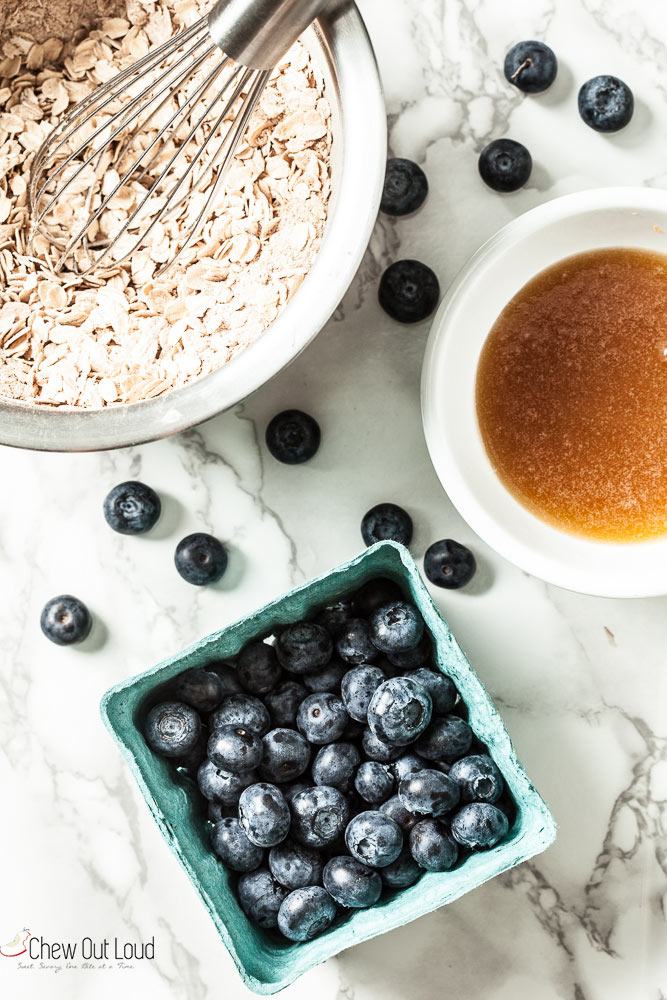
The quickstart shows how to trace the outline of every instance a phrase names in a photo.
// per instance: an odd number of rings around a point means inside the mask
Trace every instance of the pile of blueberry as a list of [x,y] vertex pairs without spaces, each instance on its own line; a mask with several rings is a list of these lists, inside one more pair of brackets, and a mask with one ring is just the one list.
[[377,578],[319,612],[313,619],[289,625],[268,641],[253,641],[243,648],[234,664],[216,663],[182,672],[147,713],[143,732],[149,747],[194,778],[208,805],[212,850],[234,874],[239,904],[249,918],[264,929],[276,928],[291,941],[308,941],[328,928],[338,913],[371,906],[390,893],[414,885],[424,872],[445,872],[464,860],[468,852],[492,848],[507,836],[514,807],[499,770],[466,721],[466,709],[452,680],[434,666],[432,642],[420,613],[392,580]]

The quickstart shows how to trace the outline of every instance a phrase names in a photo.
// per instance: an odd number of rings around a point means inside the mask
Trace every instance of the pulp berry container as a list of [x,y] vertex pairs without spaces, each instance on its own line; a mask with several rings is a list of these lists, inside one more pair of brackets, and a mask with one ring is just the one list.
[[[160,830],[187,873],[212,918],[246,985],[257,993],[270,994],[279,991],[315,965],[349,947],[397,927],[454,900],[489,879],[546,849],[554,840],[556,827],[552,815],[522,769],[500,716],[432,600],[407,549],[392,542],[380,542],[346,564],[295,589],[234,624],[212,634],[146,672],[117,685],[104,695],[101,707],[103,719],[122,750]],[[425,874],[417,884],[372,907],[339,919],[326,933],[307,943],[291,943],[252,924],[242,912],[233,890],[233,877],[211,851],[205,804],[195,783],[149,749],[142,735],[144,719],[150,707],[163,697],[171,680],[186,668],[203,667],[215,660],[233,659],[247,642],[273,634],[282,627],[308,617],[321,608],[378,576],[390,577],[419,608],[435,641],[437,668],[452,677],[467,708],[471,727],[499,766],[516,807],[507,838],[493,850],[471,854],[452,872]]]

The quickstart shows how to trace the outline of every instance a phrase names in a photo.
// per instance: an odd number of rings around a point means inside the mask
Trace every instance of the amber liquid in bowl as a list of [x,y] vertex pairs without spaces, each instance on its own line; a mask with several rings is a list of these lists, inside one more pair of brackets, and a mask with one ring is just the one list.
[[614,248],[591,251],[566,258],[538,274],[507,304],[486,339],[478,365],[476,391],[478,424],[490,460],[503,485],[532,513],[562,530],[596,539],[624,542],[647,539],[667,532],[667,255],[631,248]]

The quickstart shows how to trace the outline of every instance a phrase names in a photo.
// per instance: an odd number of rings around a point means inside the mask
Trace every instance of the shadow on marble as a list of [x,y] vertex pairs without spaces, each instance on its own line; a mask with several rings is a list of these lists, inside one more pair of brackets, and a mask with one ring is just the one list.
[[[160,498],[162,506],[161,515],[155,527],[144,536],[148,541],[162,541],[174,537],[183,519],[183,506],[173,495],[160,491]],[[174,543],[175,549],[178,539]]]
[[626,127],[615,133],[604,136],[604,139],[620,149],[626,149],[630,150],[642,148],[649,139],[648,134],[653,124],[653,116],[647,104],[635,92],[634,96],[635,102],[632,120]]
[[228,563],[226,571],[220,580],[213,584],[209,585],[208,589],[224,592],[233,591],[240,583],[245,575],[246,559],[241,550],[235,545],[222,540],[228,555]]
[[93,608],[89,608],[92,619],[92,627],[90,633],[84,641],[70,648],[76,653],[88,654],[100,651],[106,644],[109,636],[109,631],[103,619],[98,616]]
[[564,63],[559,58],[556,80],[544,93],[535,95],[527,95],[527,99],[537,100],[548,109],[558,107],[573,99],[573,109],[577,115],[576,94],[579,88],[575,86],[575,79],[573,73],[568,64]]

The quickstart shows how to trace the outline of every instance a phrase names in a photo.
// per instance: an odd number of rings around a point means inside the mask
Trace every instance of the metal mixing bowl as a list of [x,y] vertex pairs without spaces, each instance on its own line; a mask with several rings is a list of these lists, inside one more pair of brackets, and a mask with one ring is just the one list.
[[30,403],[0,400],[0,444],[49,451],[90,451],[134,445],[177,433],[235,405],[280,371],[308,345],[332,315],[352,280],[366,248],[378,210],[386,163],[386,117],[380,81],[371,43],[356,5],[348,0],[336,0],[302,38],[325,82],[326,93],[332,107],[332,192],[324,235],[315,263],[291,301],[259,339],[222,368],[183,387],[153,399],[126,405],[117,404],[100,410],[46,407]]

